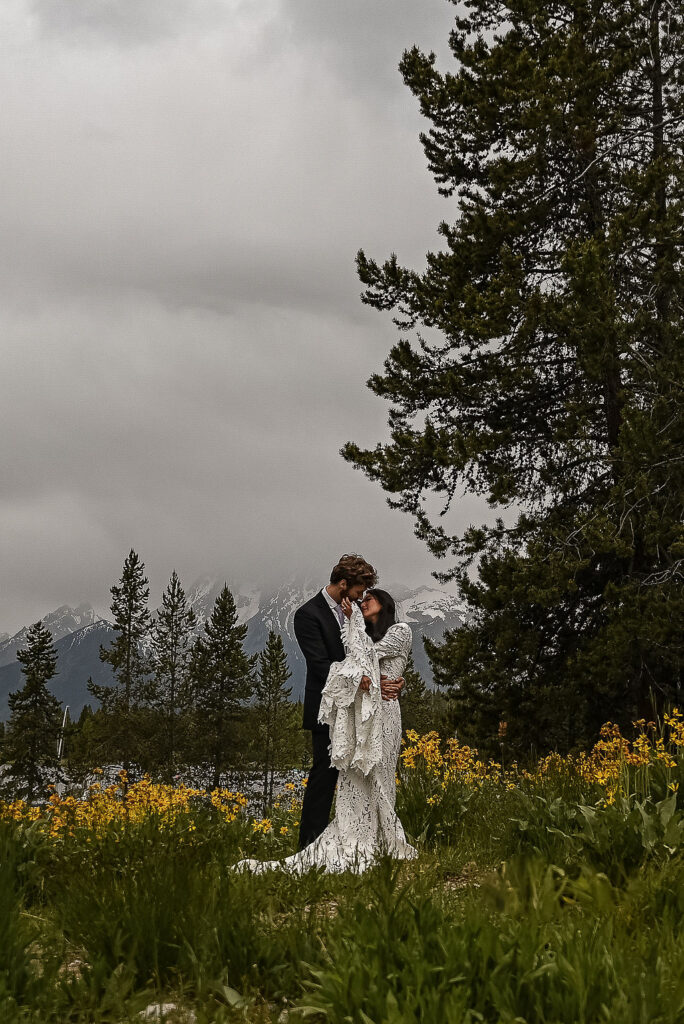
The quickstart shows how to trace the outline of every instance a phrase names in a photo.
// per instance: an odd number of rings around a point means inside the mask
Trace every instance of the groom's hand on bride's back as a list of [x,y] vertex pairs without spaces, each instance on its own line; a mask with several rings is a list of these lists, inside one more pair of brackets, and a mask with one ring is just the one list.
[[[380,682],[382,698],[386,700],[392,700],[397,698],[401,689],[405,684],[404,678],[390,679],[385,675],[381,675]],[[364,675],[360,681],[359,688],[365,692],[369,691],[371,684],[371,680],[368,676]]]
[[404,677],[399,677],[396,679],[387,679],[389,678],[381,674],[381,693],[384,700],[392,700],[398,698],[399,694],[405,683]]

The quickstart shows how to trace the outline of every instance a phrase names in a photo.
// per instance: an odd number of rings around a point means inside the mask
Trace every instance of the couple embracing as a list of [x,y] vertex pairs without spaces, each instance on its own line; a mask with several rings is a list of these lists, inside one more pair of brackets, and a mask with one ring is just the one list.
[[[378,577],[373,567],[358,555],[343,555],[331,571],[330,583],[295,612],[294,632],[307,664],[303,726],[312,732],[313,761],[306,787],[301,815],[298,853],[278,861],[243,860],[236,866],[258,873],[275,867],[297,873],[316,867],[332,872],[366,870],[381,853],[410,860],[418,855],[416,849],[408,843],[395,810],[396,770],[402,735],[399,694],[404,684],[402,675],[411,650],[412,638],[409,624],[396,621],[395,604],[390,594],[375,587]],[[335,817],[328,822],[336,787]]]

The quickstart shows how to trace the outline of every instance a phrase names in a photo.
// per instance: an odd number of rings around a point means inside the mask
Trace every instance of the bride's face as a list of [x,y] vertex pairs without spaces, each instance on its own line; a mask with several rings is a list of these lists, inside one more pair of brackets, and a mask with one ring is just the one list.
[[375,596],[367,593],[361,602],[360,606],[364,619],[372,621],[378,616],[382,609],[382,606]]

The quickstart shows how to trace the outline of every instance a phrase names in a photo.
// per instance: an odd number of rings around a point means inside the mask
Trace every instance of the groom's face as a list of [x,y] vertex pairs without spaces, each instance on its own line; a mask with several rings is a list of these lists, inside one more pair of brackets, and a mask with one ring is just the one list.
[[358,601],[363,595],[366,589],[365,585],[361,583],[357,583],[347,584],[347,581],[341,581],[341,587],[343,596],[349,598],[350,601]]

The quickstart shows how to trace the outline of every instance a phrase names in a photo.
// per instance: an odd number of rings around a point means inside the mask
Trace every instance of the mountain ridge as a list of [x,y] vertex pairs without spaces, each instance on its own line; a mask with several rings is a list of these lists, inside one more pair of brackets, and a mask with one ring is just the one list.
[[[274,589],[235,583],[224,577],[204,575],[197,578],[186,592],[186,599],[197,615],[196,632],[201,632],[224,585],[228,585],[235,599],[239,622],[248,626],[245,648],[250,655],[264,648],[270,629],[281,633],[291,672],[292,699],[297,700],[303,695],[305,664],[294,635],[293,620],[296,609],[321,589],[322,584],[313,577],[293,577]],[[97,704],[87,691],[87,680],[90,675],[97,684],[112,685],[113,679],[110,667],[99,660],[99,645],[108,646],[114,635],[112,623],[87,604],[81,604],[74,608],[63,604],[40,620],[53,636],[58,657],[58,674],[53,680],[50,688],[63,703],[69,705],[72,718],[77,717],[85,703]],[[454,596],[426,585],[413,589],[398,583],[387,588],[396,597],[398,617],[409,622],[414,634],[413,654],[416,666],[428,683],[432,684],[432,675],[422,642],[424,636],[439,640],[446,629],[458,628],[467,616]],[[0,720],[9,718],[7,695],[22,686],[21,666],[15,657],[25,643],[29,626],[25,626],[12,636],[0,636]]]

